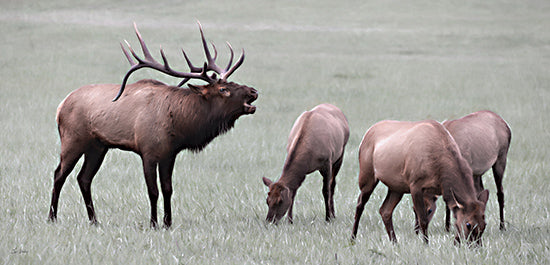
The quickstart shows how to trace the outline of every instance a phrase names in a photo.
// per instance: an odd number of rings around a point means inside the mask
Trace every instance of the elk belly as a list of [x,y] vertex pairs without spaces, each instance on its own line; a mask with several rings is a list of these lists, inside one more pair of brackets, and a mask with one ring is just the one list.
[[380,156],[376,156],[376,151],[373,158],[373,165],[375,174],[375,178],[379,180],[394,191],[405,193],[410,193],[409,185],[405,176],[403,176],[403,160],[395,160],[391,158],[391,156],[384,155]]

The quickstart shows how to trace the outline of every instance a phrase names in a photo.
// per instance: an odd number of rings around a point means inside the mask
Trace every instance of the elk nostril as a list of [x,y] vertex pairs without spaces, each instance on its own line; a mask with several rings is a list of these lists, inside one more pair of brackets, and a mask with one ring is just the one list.
[[249,92],[248,97],[249,99],[253,100],[257,99],[258,95],[258,94],[256,90],[253,89]]

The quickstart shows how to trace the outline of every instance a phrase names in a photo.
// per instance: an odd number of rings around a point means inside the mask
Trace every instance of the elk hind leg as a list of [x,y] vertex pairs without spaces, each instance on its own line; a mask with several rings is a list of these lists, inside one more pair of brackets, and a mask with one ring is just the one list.
[[334,195],[336,183],[336,177],[339,172],[340,169],[343,161],[343,153],[342,155],[332,166],[332,179],[330,183],[329,191],[330,197],[330,209],[333,217],[335,217],[334,199]]
[[502,156],[497,159],[497,161],[493,166],[493,173],[495,181],[497,191],[497,195],[499,206],[500,221],[500,225],[499,226],[500,230],[506,230],[505,226],[504,215],[504,195],[502,183],[503,179],[504,172],[506,167],[506,156]]
[[394,231],[392,219],[392,215],[395,208],[402,198],[404,193],[393,192],[395,191],[388,190],[387,195],[379,211],[385,226],[387,232],[389,237],[392,242],[397,243],[397,239]]
[[365,167],[367,168],[360,167],[359,179],[360,195],[359,195],[357,204],[356,208],[355,219],[352,234],[352,239],[353,241],[356,237],[357,232],[361,216],[363,212],[365,204],[367,203],[373,191],[377,184],[378,184],[379,180],[375,179],[373,167]]
[[325,214],[326,212],[325,221],[329,221],[336,216],[335,215],[333,205],[333,197],[331,191],[332,182],[334,182],[334,177],[332,168],[332,164],[329,162],[327,166],[321,170],[320,171],[320,172],[323,177],[323,183],[322,192],[325,204]]
[[86,151],[84,155],[85,160],[81,170],[78,175],[77,178],[78,183],[84,200],[89,220],[91,224],[96,224],[97,222],[91,194],[91,184],[93,179],[100,167],[103,161],[108,149],[102,146],[97,146]]
[[150,224],[152,228],[156,228],[158,223],[157,220],[157,204],[159,193],[157,183],[157,162],[146,158],[147,157],[142,157],[144,175],[147,187],[149,199],[150,199],[151,213]]
[[56,221],[57,217],[58,203],[61,190],[68,176],[84,152],[76,151],[71,149],[67,150],[66,146],[72,146],[68,144],[64,145],[62,143],[62,150],[60,156],[60,162],[54,173],[54,183],[52,192],[52,196],[48,220],[54,222],[52,221]]
[[170,227],[172,223],[171,206],[171,197],[173,192],[172,185],[172,177],[173,169],[175,161],[175,157],[166,160],[159,163],[159,173],[160,177],[161,189],[163,195],[164,209],[164,217],[163,221],[166,228]]

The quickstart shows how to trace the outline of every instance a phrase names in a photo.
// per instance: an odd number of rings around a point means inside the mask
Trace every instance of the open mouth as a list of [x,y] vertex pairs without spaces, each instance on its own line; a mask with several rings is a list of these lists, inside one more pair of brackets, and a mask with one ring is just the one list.
[[250,95],[250,99],[244,103],[244,112],[247,114],[251,114],[255,113],[256,109],[256,106],[252,105],[251,104],[257,99],[258,95],[259,94],[255,93]]

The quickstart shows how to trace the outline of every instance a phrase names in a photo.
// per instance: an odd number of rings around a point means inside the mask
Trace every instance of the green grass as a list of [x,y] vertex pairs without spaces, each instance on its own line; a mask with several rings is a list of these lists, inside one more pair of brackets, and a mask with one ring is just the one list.
[[[1,1],[0,6],[1,63],[0,84],[0,232],[0,264],[363,264],[374,263],[411,264],[550,264],[550,184],[548,180],[550,148],[550,4],[546,1],[412,1],[198,1],[190,3],[177,1],[56,1]],[[195,19],[202,22],[207,37],[220,46],[222,60],[227,59],[223,42],[229,40],[235,49],[246,48],[245,63],[231,78],[260,90],[256,114],[239,119],[234,129],[214,141],[198,155],[185,151],[178,156],[174,173],[173,226],[169,231],[149,229],[149,204],[138,155],[114,150],[109,153],[91,188],[100,225],[89,226],[74,171],[66,182],[60,198],[59,222],[51,224],[46,221],[59,149],[55,117],[56,107],[70,91],[89,83],[119,83],[128,67],[117,43],[125,38],[136,46],[131,22],[135,21],[152,51],[162,44],[173,66],[185,67],[178,48],[184,47],[195,62],[203,59]],[[379,184],[363,214],[356,244],[349,243],[357,195],[357,149],[365,130],[382,119],[418,120],[429,118],[439,120],[456,118],[480,109],[490,109],[505,117],[514,132],[505,180],[507,232],[498,231],[498,207],[491,172],[484,179],[491,193],[486,215],[488,224],[482,249],[453,246],[453,235],[444,231],[442,201],[429,229],[430,245],[425,245],[414,233],[411,197],[406,195],[393,214],[399,244],[390,244],[378,212],[387,188]],[[260,177],[278,178],[285,156],[286,138],[294,120],[300,113],[326,101],[339,106],[349,118],[351,134],[335,193],[336,221],[325,224],[320,174],[311,174],[297,193],[294,224],[269,225],[264,222],[266,189]],[[152,77],[173,84],[178,81],[147,70],[133,75],[133,80]],[[162,219],[162,198],[159,204]]]

